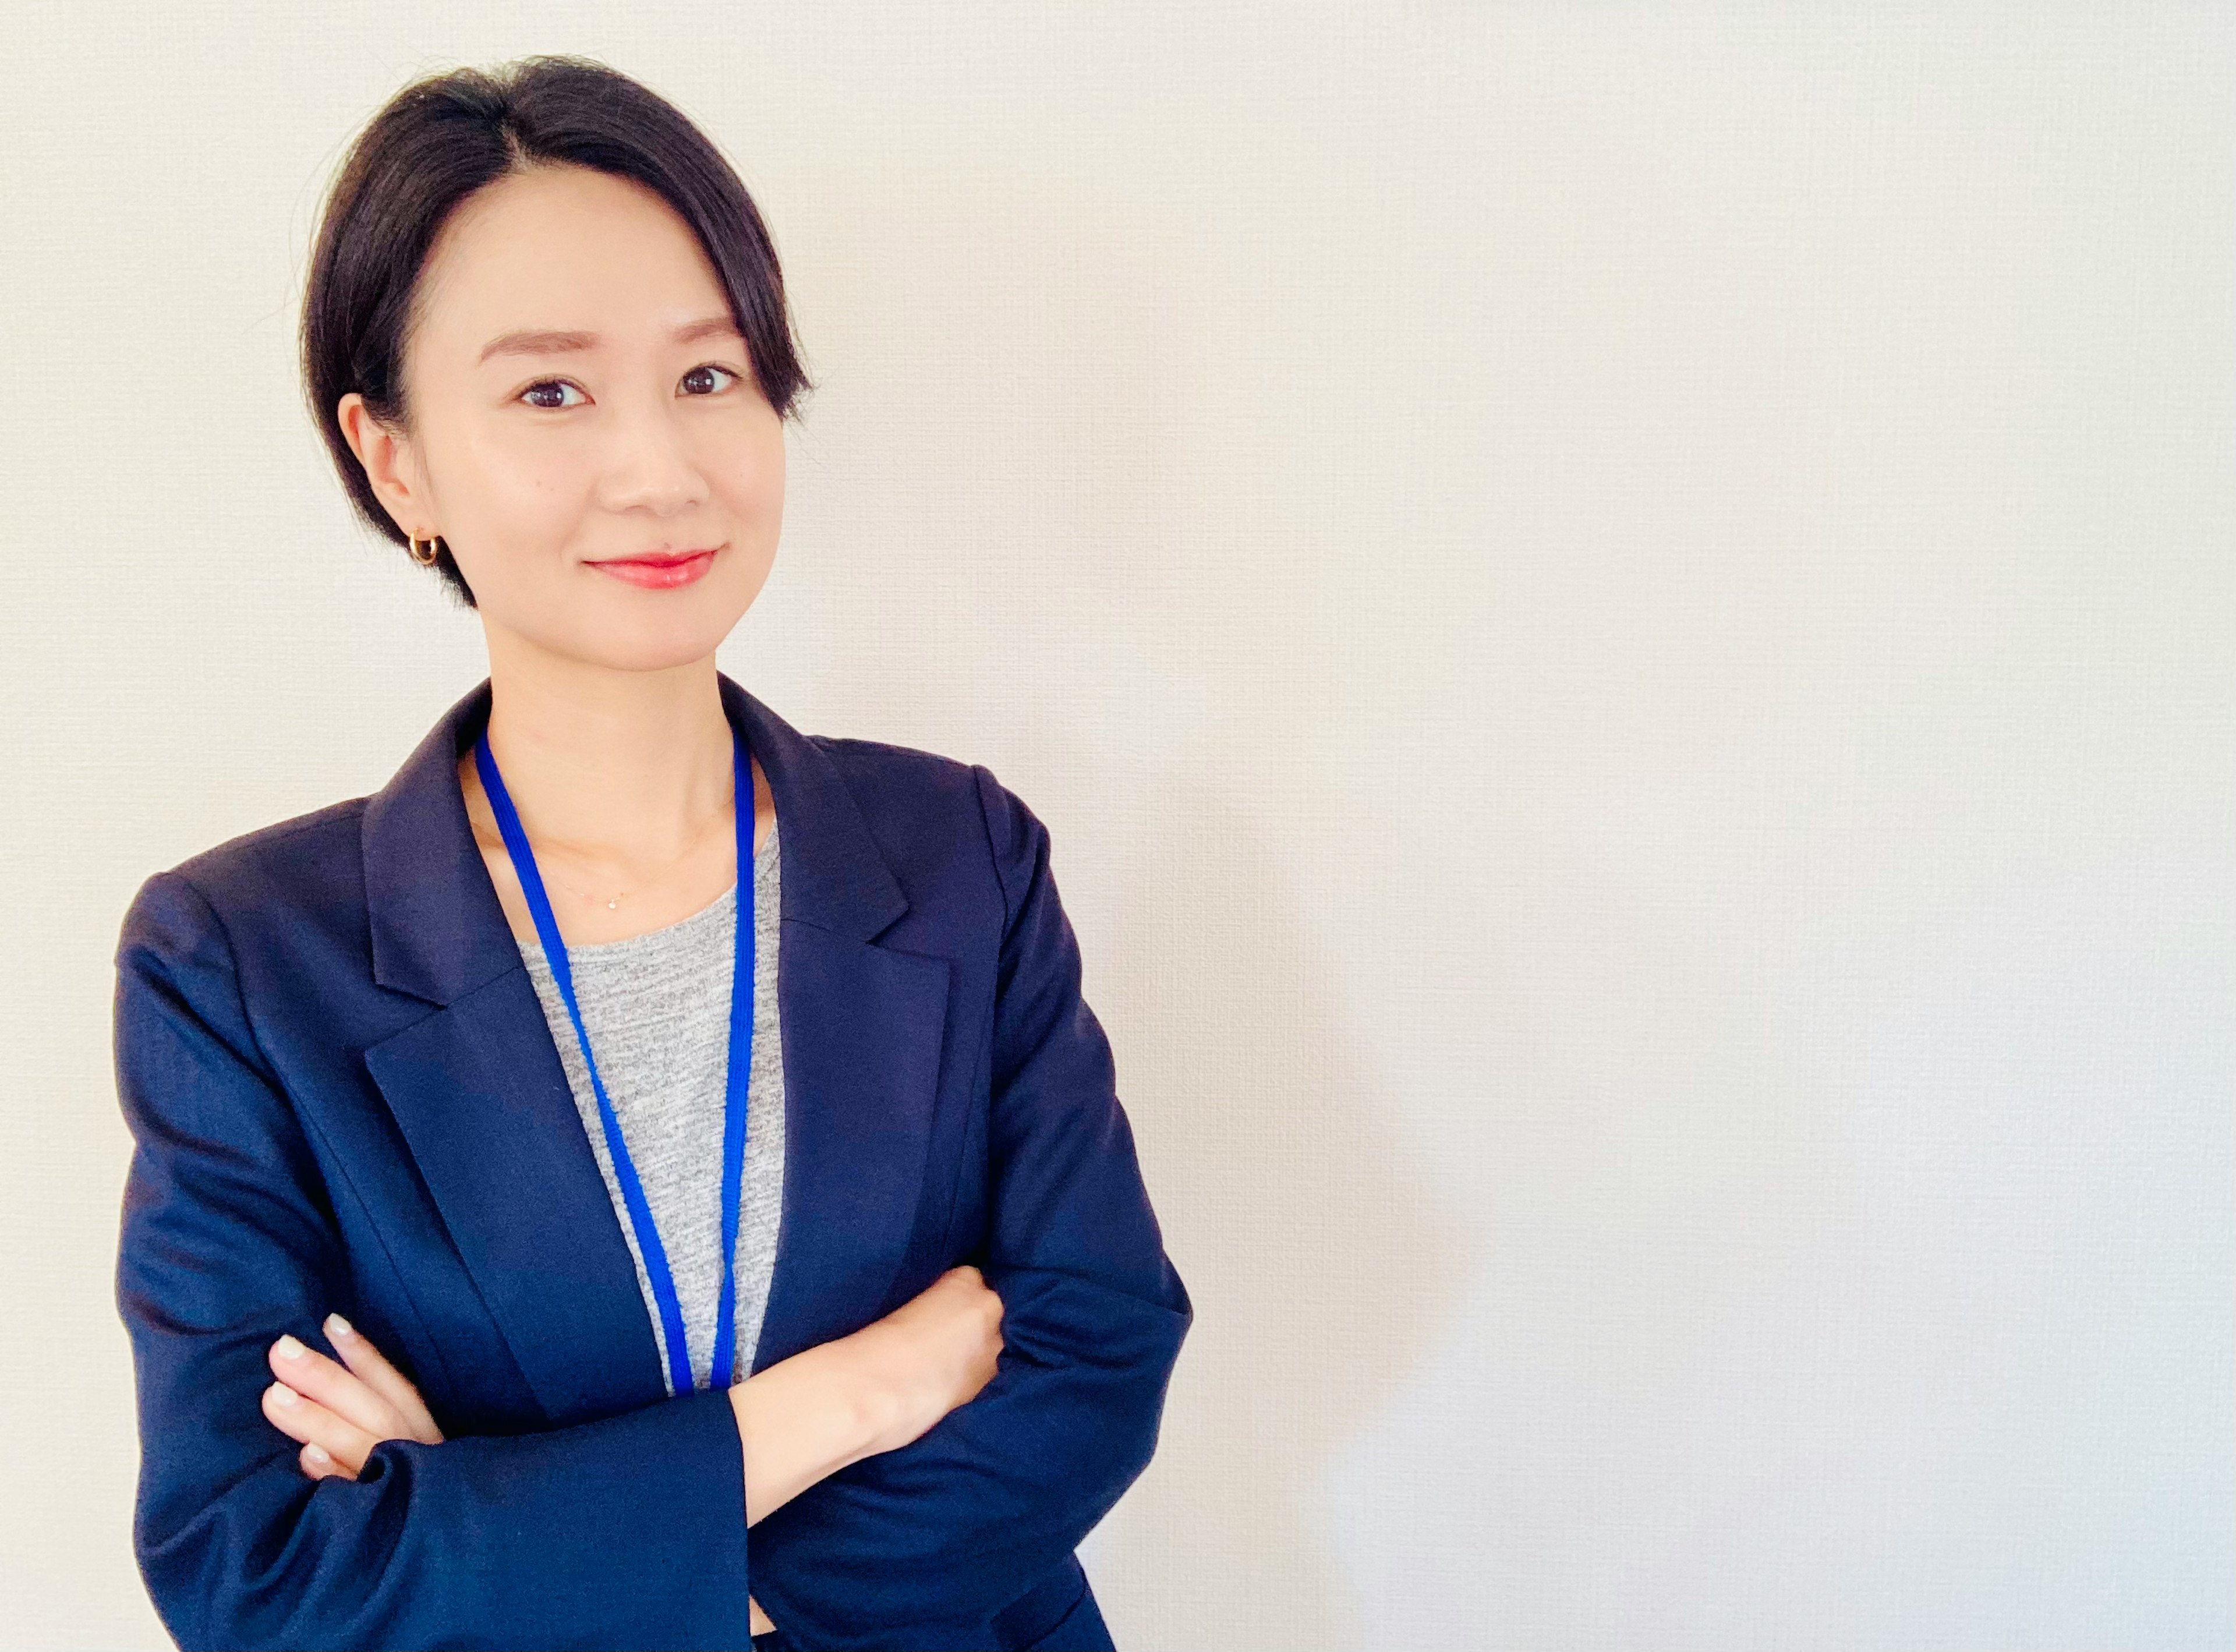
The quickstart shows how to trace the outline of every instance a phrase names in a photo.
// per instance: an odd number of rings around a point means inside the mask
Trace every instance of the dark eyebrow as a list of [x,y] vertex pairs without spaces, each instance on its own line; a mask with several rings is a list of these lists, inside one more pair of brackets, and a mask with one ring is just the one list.
[[[499,354],[539,355],[585,350],[595,347],[599,341],[596,334],[580,331],[547,330],[519,330],[500,335],[483,346],[477,365]],[[674,342],[686,343],[713,336],[740,336],[732,318],[727,315],[706,317],[677,328],[671,336]]]

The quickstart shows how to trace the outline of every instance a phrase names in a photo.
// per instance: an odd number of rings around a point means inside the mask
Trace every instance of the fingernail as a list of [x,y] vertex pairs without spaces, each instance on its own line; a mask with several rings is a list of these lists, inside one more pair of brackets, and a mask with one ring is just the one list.
[[331,1335],[337,1337],[344,1337],[353,1334],[353,1330],[349,1321],[339,1313],[331,1313],[326,1322],[326,1327]]
[[291,1334],[285,1334],[276,1342],[276,1349],[281,1358],[290,1359],[299,1359],[306,1351],[303,1344]]
[[331,1461],[331,1455],[324,1449],[314,1443],[306,1446],[306,1456],[313,1462],[323,1464]]
[[286,1385],[275,1383],[273,1388],[276,1403],[284,1407],[292,1407],[299,1403],[299,1395]]

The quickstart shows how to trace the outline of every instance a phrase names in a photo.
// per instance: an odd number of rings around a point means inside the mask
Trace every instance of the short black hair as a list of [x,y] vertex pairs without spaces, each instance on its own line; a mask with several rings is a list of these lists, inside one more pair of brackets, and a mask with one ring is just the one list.
[[[424,261],[449,214],[474,193],[503,177],[548,164],[578,164],[641,183],[663,197],[697,235],[727,295],[762,394],[783,418],[793,416],[800,392],[812,388],[799,361],[776,251],[746,188],[717,147],[674,105],[624,74],[582,56],[543,54],[488,69],[461,68],[428,76],[403,88],[377,113],[346,152],[326,200],[310,261],[301,323],[302,372],[309,408],[359,517],[399,547],[407,538],[380,504],[336,417],[339,398],[355,390],[381,422],[408,431],[402,358]],[[457,599],[470,609],[476,601],[445,544],[437,543],[436,567]]]

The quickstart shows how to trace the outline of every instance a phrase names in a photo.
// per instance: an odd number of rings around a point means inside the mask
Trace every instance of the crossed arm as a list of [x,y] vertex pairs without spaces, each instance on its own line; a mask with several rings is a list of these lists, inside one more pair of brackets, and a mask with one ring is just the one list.
[[[804,1351],[731,1386],[727,1392],[740,1434],[746,1524],[749,1526],[841,1467],[912,1442],[949,1410],[969,1401],[993,1374],[1000,1346],[1001,1301],[974,1267],[953,1268],[909,1304],[859,1332]],[[262,1391],[263,1415],[280,1432],[303,1445],[296,1458],[305,1477],[357,1478],[373,1447],[386,1439],[409,1439],[433,1446],[444,1440],[416,1386],[343,1317],[336,1313],[321,1327],[342,1359],[338,1362],[285,1333],[266,1352],[275,1379]],[[757,1601],[749,1601],[753,1635],[774,1628]]]

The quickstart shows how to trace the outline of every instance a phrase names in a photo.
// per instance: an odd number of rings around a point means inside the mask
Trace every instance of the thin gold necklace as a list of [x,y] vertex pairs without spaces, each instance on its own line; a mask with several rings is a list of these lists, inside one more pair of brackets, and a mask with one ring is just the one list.
[[[707,834],[708,825],[702,825],[685,848],[656,874],[630,889],[624,890],[608,898],[589,893],[562,879],[553,879],[563,888],[592,904],[602,905],[611,910],[617,909],[620,902],[628,895],[655,885],[692,853]],[[720,820],[729,811],[712,818],[709,824]]]

